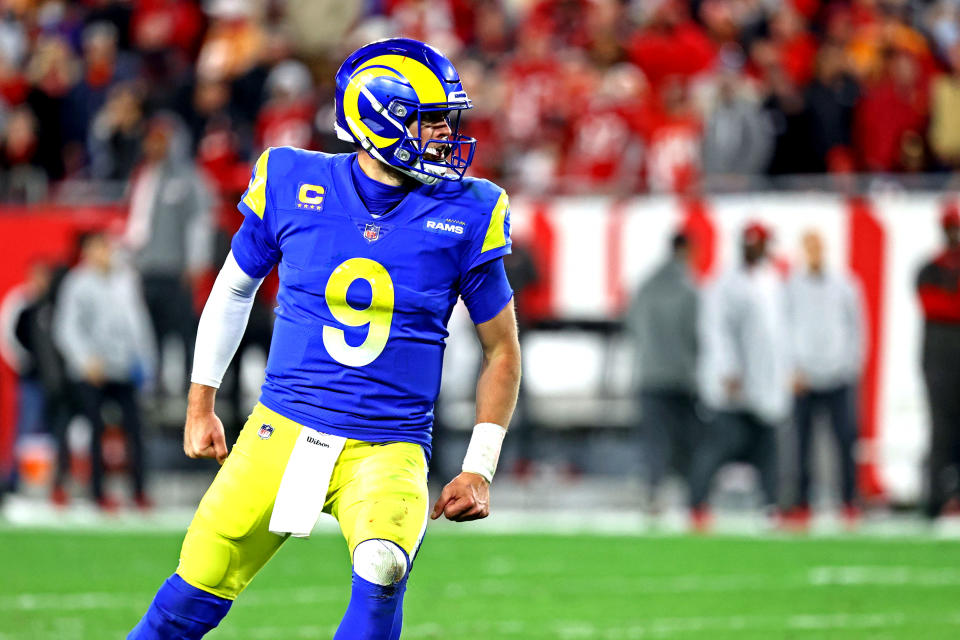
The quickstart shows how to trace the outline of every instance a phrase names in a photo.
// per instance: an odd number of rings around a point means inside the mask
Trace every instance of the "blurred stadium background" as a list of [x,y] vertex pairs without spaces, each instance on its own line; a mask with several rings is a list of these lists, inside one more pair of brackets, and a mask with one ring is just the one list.
[[[373,39],[404,34],[431,43],[452,57],[477,108],[465,115],[466,132],[479,140],[471,174],[498,182],[510,192],[515,255],[508,267],[518,296],[524,355],[524,391],[494,486],[494,516],[470,530],[503,538],[468,538],[495,558],[475,569],[498,627],[478,623],[455,632],[458,616],[431,617],[430,601],[468,607],[469,569],[448,589],[443,568],[466,560],[452,527],[438,526],[437,555],[423,559],[424,593],[411,601],[416,624],[404,637],[632,638],[651,637],[956,637],[960,621],[956,546],[938,539],[957,537],[957,466],[943,478],[954,497],[935,521],[923,519],[931,444],[930,410],[921,363],[925,311],[916,288],[920,268],[945,250],[942,223],[953,221],[960,154],[960,3],[952,0],[220,0],[7,0],[0,5],[0,316],[3,362],[0,366],[0,539],[13,569],[0,583],[0,638],[113,638],[132,623],[175,558],[179,536],[216,467],[184,458],[180,445],[190,333],[241,216],[235,207],[261,149],[286,144],[330,152],[350,151],[333,135],[333,74],[346,53]],[[647,486],[651,451],[636,388],[643,366],[624,323],[640,286],[667,260],[678,229],[695,247],[691,271],[701,292],[740,263],[742,229],[755,222],[770,234],[770,259],[785,281],[805,270],[801,239],[813,230],[823,238],[829,270],[848,275],[862,294],[864,359],[855,381],[857,500],[844,505],[830,429],[814,434],[813,521],[797,513],[796,427],[786,419],[777,430],[780,517],[766,511],[751,467],[726,464],[713,484],[714,531],[748,538],[690,539],[685,478],[673,472],[654,498]],[[145,491],[134,495],[124,477],[131,466],[118,403],[104,406],[105,500],[90,497],[92,431],[71,391],[76,373],[64,365],[52,334],[59,282],[77,262],[80,237],[105,230],[116,262],[139,270],[156,345],[142,345],[144,371],[133,379],[143,424]],[[456,471],[473,423],[472,396],[479,355],[465,312],[453,317],[437,423],[432,479],[438,485]],[[343,607],[337,597],[267,591],[217,637],[322,637]],[[269,341],[273,286],[266,285],[217,407],[229,430],[235,433],[257,395]],[[264,575],[267,586],[315,578],[290,557]],[[956,255],[940,309],[960,329]],[[529,565],[537,546],[592,561]],[[724,599],[725,592],[773,592],[763,606]],[[289,622],[266,628],[257,607],[280,607]],[[547,590],[527,611],[505,603],[528,591]],[[328,522],[316,549],[340,547]],[[108,557],[131,571],[95,566],[88,559]],[[328,592],[337,584],[327,569],[315,579]],[[692,595],[684,607],[671,601],[674,594]],[[564,610],[564,598],[581,599],[583,605]],[[307,613],[323,608],[321,625]],[[791,537],[809,529],[813,541]]]

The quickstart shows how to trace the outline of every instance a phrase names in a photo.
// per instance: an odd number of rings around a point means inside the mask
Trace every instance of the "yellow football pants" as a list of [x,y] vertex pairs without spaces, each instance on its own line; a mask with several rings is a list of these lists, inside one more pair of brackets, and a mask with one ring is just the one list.
[[[275,498],[288,460],[301,429],[307,428],[257,403],[230,454],[201,501],[183,542],[177,573],[190,585],[224,598],[235,599],[289,536],[271,533],[268,529]],[[385,539],[397,543],[413,559],[426,527],[428,501],[426,460],[420,445],[404,442],[372,443],[348,439],[333,469],[324,509],[338,521],[351,555],[357,544],[368,539]],[[264,423],[275,428],[270,438],[261,439],[257,433]]]

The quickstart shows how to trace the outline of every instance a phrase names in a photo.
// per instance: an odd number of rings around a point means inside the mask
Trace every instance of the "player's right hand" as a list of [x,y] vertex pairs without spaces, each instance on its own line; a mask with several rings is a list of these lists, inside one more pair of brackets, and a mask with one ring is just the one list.
[[184,430],[184,451],[189,458],[215,458],[222,465],[228,454],[225,438],[224,428],[221,421],[213,411],[196,414],[188,413]]
[[489,494],[489,484],[484,477],[476,473],[462,472],[443,488],[441,495],[435,504],[430,517],[435,520],[442,514],[449,520],[460,522],[486,518],[489,514],[490,499]]

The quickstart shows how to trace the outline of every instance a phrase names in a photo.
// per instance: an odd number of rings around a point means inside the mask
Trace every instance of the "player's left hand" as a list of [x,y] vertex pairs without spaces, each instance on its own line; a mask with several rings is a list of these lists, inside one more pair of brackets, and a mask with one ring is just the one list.
[[460,522],[486,518],[489,514],[489,485],[485,478],[477,474],[463,471],[444,487],[440,497],[435,504],[430,518],[436,520],[442,514],[449,520]]

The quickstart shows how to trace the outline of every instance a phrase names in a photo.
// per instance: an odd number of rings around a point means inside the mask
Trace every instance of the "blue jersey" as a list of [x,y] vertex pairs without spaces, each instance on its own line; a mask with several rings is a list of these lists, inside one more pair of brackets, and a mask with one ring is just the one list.
[[489,181],[475,179],[416,186],[388,213],[374,219],[366,209],[352,181],[350,165],[356,154],[333,155],[284,147],[267,149],[257,161],[251,181],[238,206],[246,217],[231,246],[238,265],[251,276],[262,277],[279,264],[279,287],[274,331],[260,401],[270,409],[319,431],[372,442],[407,441],[423,445],[429,456],[434,402],[439,391],[447,322],[459,295],[463,297],[475,323],[485,322],[505,307],[513,295],[508,286],[480,287],[483,276],[495,264],[502,274],[501,257],[511,251],[508,197],[503,190]]

